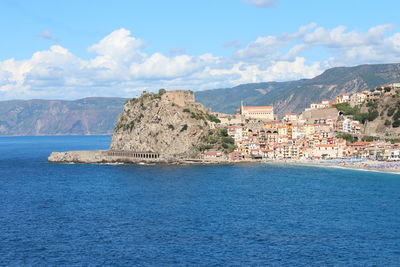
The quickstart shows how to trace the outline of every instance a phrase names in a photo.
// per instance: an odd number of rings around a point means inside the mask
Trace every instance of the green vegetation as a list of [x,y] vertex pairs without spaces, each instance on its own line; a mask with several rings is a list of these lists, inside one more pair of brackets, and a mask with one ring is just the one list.
[[191,114],[191,118],[193,118],[197,120],[211,121],[212,122],[219,123],[221,122],[218,118],[213,115],[199,111],[196,112],[188,110],[187,108],[182,111],[186,112],[190,112]]
[[386,142],[389,142],[393,144],[395,143],[399,143],[400,142],[400,138],[393,138],[391,139],[385,139]]
[[395,128],[396,128],[400,126],[400,102],[397,102],[396,107],[392,107],[393,113],[394,113],[392,119],[393,120],[392,123],[392,127]]
[[122,114],[119,119],[115,127],[115,130],[123,129],[124,131],[128,130],[132,131],[136,123],[140,123],[141,119],[145,117],[144,116],[143,114],[140,114],[134,119],[129,122],[128,122],[126,117]]
[[219,123],[221,122],[217,117],[213,115],[207,114],[207,119],[212,122]]
[[340,138],[345,139],[348,143],[352,143],[356,141],[355,137],[351,134],[345,133],[341,133],[337,135],[336,134],[336,138]]
[[366,106],[370,108],[375,109],[378,107],[378,103],[374,100],[369,100],[366,105]]
[[375,109],[370,109],[367,114],[366,117],[366,118],[368,121],[372,121],[376,119],[379,115],[379,112]]
[[166,93],[166,90],[164,89],[159,89],[158,93],[152,94],[151,94],[153,99],[161,99],[161,96]]
[[183,126],[180,131],[181,132],[186,131],[188,129],[188,125],[186,124],[184,125]]
[[351,107],[349,103],[345,102],[346,103],[341,103],[333,105],[337,110],[341,112],[345,115],[354,115],[360,112],[359,109],[359,107],[355,106],[356,107]]
[[368,108],[368,112],[366,113],[361,112],[359,106],[351,107],[349,103],[342,103],[334,105],[334,107],[345,115],[351,115],[355,121],[356,120],[357,120],[364,124],[365,124],[366,121],[372,121],[376,119],[379,115],[379,113],[377,110],[377,103],[374,101],[369,101],[367,104]]
[[205,120],[205,119],[202,113],[199,113],[191,112],[191,118],[193,118],[197,120]]
[[168,124],[168,129],[174,130],[175,128],[172,124]]
[[364,136],[363,138],[362,136],[362,141],[367,142],[371,142],[375,140],[375,137],[371,136]]
[[[364,124],[367,121],[374,121],[379,115],[378,108],[378,102],[375,100],[371,100],[366,103],[365,107],[368,107],[368,112],[361,112],[359,106],[352,107],[347,103],[342,103],[334,105],[335,108],[340,111],[345,115],[351,115],[354,119],[359,121]],[[395,128],[400,127],[400,101],[398,101],[395,106],[391,106],[386,104],[384,108],[387,109],[386,114],[388,117],[392,117],[392,120],[385,120],[384,125],[387,126],[391,125]],[[383,120],[385,113],[383,109],[380,115]]]
[[190,113],[190,109],[186,108],[182,110],[184,111],[182,112]]
[[227,129],[223,128],[219,128],[221,129],[210,130],[207,135],[203,137],[203,140],[201,140],[205,143],[197,147],[199,151],[203,152],[203,151],[211,149],[220,150],[224,151],[226,153],[230,153],[234,151],[236,147],[234,144],[234,139],[228,135]]
[[354,119],[361,122],[363,124],[365,124],[366,121],[372,121],[378,117],[379,115],[380,114],[376,111],[371,112],[373,113],[359,113],[353,116]]
[[393,120],[392,127],[395,128],[396,128],[400,126],[400,120],[395,120],[394,122]]
[[395,113],[396,109],[395,107],[389,107],[387,111],[387,116],[390,117]]
[[130,99],[126,101],[125,100],[125,104],[130,103],[135,103],[137,100],[137,98],[133,98],[131,99]]

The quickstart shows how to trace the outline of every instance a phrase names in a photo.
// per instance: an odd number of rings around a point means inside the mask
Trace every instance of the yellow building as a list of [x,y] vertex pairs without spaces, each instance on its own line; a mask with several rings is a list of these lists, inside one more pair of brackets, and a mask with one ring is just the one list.
[[287,123],[285,124],[286,130],[286,135],[289,137],[287,138],[292,138],[293,128],[292,129],[292,125],[291,123]]
[[315,132],[316,131],[315,126],[314,124],[307,124],[304,126],[305,132],[305,134],[307,138],[313,137],[312,136]]
[[351,95],[350,100],[350,105],[353,106],[360,105],[365,101],[367,100],[367,95],[361,92],[357,93],[353,93],[355,94]]
[[282,126],[278,127],[278,134],[281,136],[286,136],[287,134],[287,127],[285,126]]

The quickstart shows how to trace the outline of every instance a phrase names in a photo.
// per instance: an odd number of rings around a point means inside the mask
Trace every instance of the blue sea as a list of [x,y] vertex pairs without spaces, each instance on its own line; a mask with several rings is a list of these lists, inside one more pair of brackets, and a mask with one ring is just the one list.
[[55,137],[0,137],[0,266],[344,266],[400,266],[400,175],[326,168],[273,165],[173,166],[51,164],[46,161],[51,151],[106,149],[109,145],[111,136],[59,136]]

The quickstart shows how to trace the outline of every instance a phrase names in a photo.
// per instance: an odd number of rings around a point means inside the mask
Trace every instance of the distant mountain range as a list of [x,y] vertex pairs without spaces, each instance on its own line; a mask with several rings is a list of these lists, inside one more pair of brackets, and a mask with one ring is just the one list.
[[[400,81],[400,64],[380,64],[378,65],[362,65],[354,67],[340,67],[329,69],[320,75],[312,79],[304,79],[296,81],[282,82],[272,82],[244,84],[231,88],[216,89],[196,92],[196,100],[215,111],[232,113],[240,106],[240,102],[244,101],[245,105],[273,105],[276,113],[281,116],[288,112],[301,112],[313,102],[320,102],[323,98],[332,99],[341,93],[351,93],[374,88],[379,85]],[[54,135],[85,134],[111,134],[118,116],[123,109],[123,103],[129,99],[121,98],[107,98],[93,97],[73,101],[57,100],[22,100],[0,101],[0,135]]]
[[118,116],[123,111],[123,104],[128,99],[120,98],[107,98],[93,97],[73,101],[57,100],[22,100],[0,101],[0,135],[67,135],[106,134],[111,134]]
[[292,112],[299,113],[314,102],[320,102],[323,98],[332,99],[339,94],[346,93],[351,93],[370,89],[383,84],[400,81],[400,64],[379,64],[375,65],[362,65],[354,67],[338,67],[327,70],[316,78],[285,82],[270,82],[243,84],[232,88],[216,89],[196,92],[196,100],[215,111],[229,113],[233,113],[240,105],[240,101],[244,101],[244,105],[273,105],[277,114],[281,116],[285,113]]

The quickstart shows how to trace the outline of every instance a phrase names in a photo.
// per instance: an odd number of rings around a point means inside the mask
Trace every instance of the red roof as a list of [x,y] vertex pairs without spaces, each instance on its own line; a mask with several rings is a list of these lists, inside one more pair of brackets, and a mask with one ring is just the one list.
[[374,143],[372,142],[356,142],[352,144],[350,145],[352,146],[364,146]]

